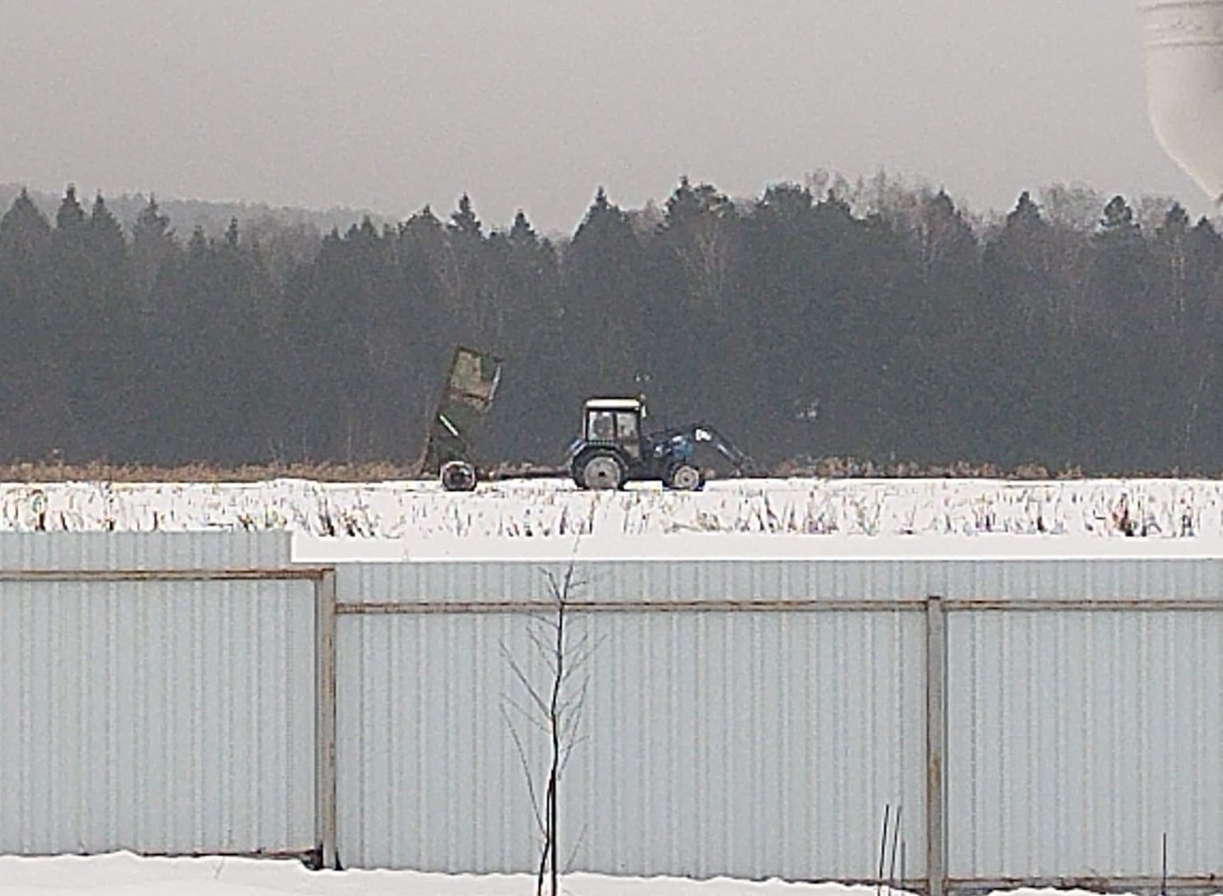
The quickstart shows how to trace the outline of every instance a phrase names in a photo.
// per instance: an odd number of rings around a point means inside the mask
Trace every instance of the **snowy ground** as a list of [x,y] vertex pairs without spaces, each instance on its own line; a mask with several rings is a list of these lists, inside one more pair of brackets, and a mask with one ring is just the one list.
[[781,479],[716,481],[701,493],[671,493],[654,486],[634,487],[619,493],[586,493],[561,480],[513,481],[483,485],[473,494],[448,494],[433,482],[331,483],[284,479],[259,483],[0,483],[0,531],[211,531],[285,529],[294,533],[297,560],[384,559],[466,557],[568,557],[576,546],[581,556],[877,556],[1015,554],[1223,556],[1223,480],[1099,480],[1036,482],[954,479],[880,480]]
[[[450,875],[379,871],[311,872],[296,862],[237,859],[141,859],[126,852],[107,856],[38,858],[0,857],[0,894],[19,896],[160,896],[276,896],[280,894],[316,894],[320,896],[381,896],[529,896],[534,893],[535,879],[526,875]],[[876,889],[825,884],[793,884],[776,881],[746,882],[721,879],[698,881],[667,878],[617,878],[581,873],[564,876],[561,890],[573,896],[874,896]],[[1016,896],[1052,895],[1054,891],[1018,890]],[[1085,896],[1079,891],[1058,891],[1057,896]],[[896,896],[901,892],[884,889],[883,893]]]
[[[411,896],[527,896],[534,893],[535,879],[527,875],[451,875],[380,871],[310,872],[296,862],[240,859],[142,859],[126,852],[107,856],[36,858],[0,857],[0,893],[18,896],[66,896],[85,893],[94,896],[153,896],[164,893],[176,896],[273,896],[277,894],[317,894],[321,896],[349,896],[353,894]],[[874,888],[764,882],[744,882],[721,879],[700,882],[665,878],[616,878],[587,874],[570,874],[562,879],[563,890],[576,896],[778,896],[874,896]]]

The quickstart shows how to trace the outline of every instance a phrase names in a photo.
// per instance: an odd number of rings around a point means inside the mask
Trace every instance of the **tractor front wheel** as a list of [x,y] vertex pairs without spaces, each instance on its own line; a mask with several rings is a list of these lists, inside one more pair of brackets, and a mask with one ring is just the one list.
[[669,470],[664,484],[673,490],[692,491],[701,489],[704,484],[704,480],[700,470],[691,464],[679,463]]

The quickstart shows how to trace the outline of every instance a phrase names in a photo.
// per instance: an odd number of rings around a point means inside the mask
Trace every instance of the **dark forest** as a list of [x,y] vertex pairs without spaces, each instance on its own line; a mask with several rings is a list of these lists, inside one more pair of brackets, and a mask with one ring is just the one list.
[[1195,223],[1174,203],[1145,218],[1122,196],[1101,202],[1087,221],[1051,213],[1024,193],[1005,217],[986,223],[969,218],[944,191],[902,190],[870,209],[837,184],[776,185],[748,202],[683,179],[663,205],[627,212],[599,191],[573,236],[543,238],[522,213],[504,230],[485,227],[466,195],[448,215],[426,208],[397,224],[360,223],[322,235],[263,229],[250,235],[236,219],[223,234],[180,233],[152,199],[126,228],[99,197],[84,205],[71,187],[50,219],[22,192],[0,220],[0,460],[180,464],[413,461],[453,345],[461,343],[499,354],[506,362],[502,386],[478,447],[481,461],[556,463],[578,425],[581,401],[590,395],[646,395],[658,425],[708,419],[766,465],[799,458],[850,457],[881,463],[1025,465],[1121,474],[1223,470],[1223,240],[1206,218]]

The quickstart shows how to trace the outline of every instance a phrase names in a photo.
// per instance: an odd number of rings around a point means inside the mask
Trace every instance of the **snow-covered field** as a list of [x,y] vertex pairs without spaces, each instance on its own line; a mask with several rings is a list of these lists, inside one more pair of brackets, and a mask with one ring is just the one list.
[[960,479],[868,480],[772,479],[713,482],[701,493],[675,493],[644,485],[616,493],[585,492],[561,480],[512,481],[483,485],[473,494],[445,493],[433,482],[324,483],[302,480],[279,480],[257,483],[0,483],[0,529],[12,531],[53,530],[191,531],[237,529],[284,529],[316,535],[389,538],[454,537],[567,537],[596,534],[755,533],[780,534],[1117,534],[1124,524],[1147,536],[1223,535],[1223,480],[1101,480],[1026,482]]
[[700,493],[677,493],[642,485],[617,493],[586,493],[561,480],[512,481],[481,485],[474,494],[445,493],[433,482],[327,483],[281,479],[258,483],[0,483],[0,531],[212,531],[284,529],[295,533],[295,558],[309,560],[517,556],[566,557],[576,548],[586,556],[808,556],[894,553],[900,556],[941,552],[1120,554],[1223,555],[1223,482],[1211,480],[1096,480],[1032,482],[959,479],[867,480],[774,479],[713,482]]

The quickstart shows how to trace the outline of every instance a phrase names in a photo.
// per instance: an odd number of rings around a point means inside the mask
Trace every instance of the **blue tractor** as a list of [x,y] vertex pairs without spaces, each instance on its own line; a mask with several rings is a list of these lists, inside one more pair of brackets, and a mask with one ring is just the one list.
[[753,471],[752,460],[708,424],[696,423],[647,434],[643,428],[647,410],[642,400],[630,398],[591,398],[584,405],[582,435],[571,444],[568,455],[568,470],[579,489],[620,489],[630,481],[659,481],[667,488],[686,491],[699,490],[704,486],[705,476],[695,457],[698,445],[707,444],[733,465],[736,475],[750,475]]

